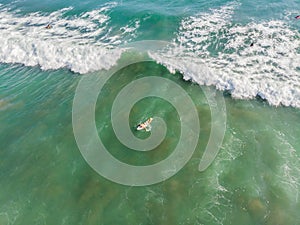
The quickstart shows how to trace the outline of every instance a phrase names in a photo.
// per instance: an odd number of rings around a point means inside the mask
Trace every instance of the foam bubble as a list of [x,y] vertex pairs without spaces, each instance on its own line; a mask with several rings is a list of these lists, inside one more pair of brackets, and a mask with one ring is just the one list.
[[300,171],[299,163],[299,159],[297,156],[297,152],[293,145],[289,142],[285,136],[285,134],[277,130],[273,129],[274,135],[278,141],[276,145],[276,150],[282,160],[278,166],[278,171],[277,169],[276,174],[280,179],[276,182],[280,182],[286,191],[288,199],[292,203],[294,202],[299,203],[299,192],[300,180],[298,175]]
[[[78,16],[68,17],[64,16],[66,12],[72,10],[72,8],[65,8],[51,13],[47,15],[36,12],[23,16],[10,12],[5,8],[0,9],[0,43],[0,62],[5,63],[20,63],[29,66],[39,66],[44,70],[50,69],[67,68],[75,72],[84,73],[105,69],[112,67],[120,57],[124,50],[117,47],[119,44],[124,42],[125,38],[130,39],[130,35],[134,35],[134,31],[139,27],[138,21],[119,30],[118,34],[113,34],[109,16],[107,12],[117,4],[109,4],[100,9],[89,11]],[[45,28],[47,24],[51,24],[53,28],[49,29]]]
[[[249,99],[259,96],[275,106],[282,105],[287,106],[300,107],[300,44],[299,31],[293,29],[283,21],[277,20],[239,24],[232,22],[232,15],[239,4],[231,3],[207,13],[195,15],[182,20],[173,46],[166,51],[148,53],[151,57],[167,67],[172,72],[179,71],[184,74],[184,79],[193,81],[203,85],[214,85],[218,90],[229,90],[234,98]],[[78,16],[68,17],[64,15],[73,8],[65,8],[49,14],[33,13],[21,16],[0,6],[0,62],[7,63],[19,63],[29,66],[39,66],[43,69],[56,69],[64,67],[79,73],[86,73],[98,70],[111,68],[117,61],[125,50],[118,46],[136,38],[136,32],[140,25],[140,21],[136,18],[115,32],[108,13],[117,3],[111,3],[99,9],[83,13]],[[53,29],[44,29],[49,22],[53,25]]]
[[222,90],[229,90],[234,98],[249,99],[259,96],[275,106],[282,105],[287,106],[300,107],[300,47],[299,31],[294,30],[282,21],[254,22],[243,24],[237,24],[233,23],[231,17],[238,4],[230,4],[219,9],[215,9],[211,12],[189,17],[183,20],[176,39],[174,42],[175,47],[171,48],[167,51],[159,53],[150,53],[151,57],[169,68],[171,72],[177,70],[183,73],[185,78],[203,85],[213,85]]

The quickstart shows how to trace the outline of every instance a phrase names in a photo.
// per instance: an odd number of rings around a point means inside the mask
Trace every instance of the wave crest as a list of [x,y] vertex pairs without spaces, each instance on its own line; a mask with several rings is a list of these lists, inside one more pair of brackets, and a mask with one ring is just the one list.
[[[116,46],[124,42],[125,37],[133,35],[139,24],[133,22],[131,27],[120,28],[120,32],[113,32],[110,22],[110,18],[107,12],[116,5],[114,4],[109,4],[100,9],[84,13],[78,16],[66,17],[65,14],[73,9],[71,8],[65,8],[47,15],[41,14],[39,12],[21,16],[11,12],[5,8],[0,9],[0,40],[1,44],[0,49],[0,62],[5,63],[20,63],[29,66],[39,66],[44,70],[50,69],[67,68],[74,72],[82,73],[86,73],[98,70],[107,69],[114,65],[124,51]],[[49,29],[45,28],[47,24],[51,24],[53,28]],[[130,34],[127,32],[130,28]]]
[[213,10],[210,14],[206,13],[184,19],[181,24],[177,37],[174,41],[175,47],[159,54],[151,53],[152,58],[169,68],[171,72],[178,70],[184,74],[184,78],[198,83],[202,85],[211,85],[215,86],[220,90],[226,90],[230,92],[234,98],[245,99],[250,99],[259,96],[275,106],[282,105],[287,106],[300,107],[300,39],[299,31],[294,30],[282,21],[273,21],[259,23],[255,22],[244,24],[236,24],[230,20],[237,5],[227,5],[219,9]]

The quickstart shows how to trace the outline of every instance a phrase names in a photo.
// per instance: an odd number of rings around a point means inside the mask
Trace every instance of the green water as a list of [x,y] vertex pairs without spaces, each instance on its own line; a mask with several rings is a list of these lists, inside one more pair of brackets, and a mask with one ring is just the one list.
[[279,107],[274,108],[259,100],[234,100],[229,96],[225,96],[227,111],[227,127],[222,148],[211,166],[204,172],[198,172],[198,165],[209,137],[211,121],[210,109],[203,91],[214,92],[213,88],[199,86],[182,80],[181,74],[172,75],[162,66],[152,63],[139,63],[130,66],[116,74],[107,84],[98,99],[96,111],[96,123],[99,134],[106,146],[116,158],[125,162],[138,165],[144,165],[156,162],[168,156],[178,141],[180,130],[177,114],[172,106],[161,99],[155,98],[148,98],[136,104],[130,113],[130,126],[137,137],[146,138],[148,134],[135,132],[133,128],[141,118],[154,114],[163,117],[168,125],[167,136],[163,143],[148,154],[130,150],[117,141],[110,124],[110,107],[118,91],[125,85],[134,79],[146,76],[162,76],[174,81],[185,89],[193,100],[198,110],[201,128],[198,146],[192,158],[180,172],[162,183],[144,187],[130,187],[117,184],[107,180],[99,175],[86,163],[77,147],[73,133],[72,122],[72,103],[76,87],[81,77],[64,70],[42,72],[37,68],[1,65],[0,72],[0,215],[0,225],[15,224],[141,224],[162,224],[166,225],[185,224],[243,224],[292,225],[299,224],[300,218],[299,214],[300,206],[299,200],[300,144],[300,109]]

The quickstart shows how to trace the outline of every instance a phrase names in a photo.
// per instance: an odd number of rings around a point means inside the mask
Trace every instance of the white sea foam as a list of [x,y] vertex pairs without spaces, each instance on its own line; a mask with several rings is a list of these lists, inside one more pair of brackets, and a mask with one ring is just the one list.
[[299,194],[300,180],[298,175],[300,171],[299,161],[300,161],[295,148],[287,139],[285,136],[285,134],[280,131],[273,129],[274,135],[278,141],[276,144],[276,148],[277,152],[282,160],[278,166],[278,170],[275,172],[279,179],[276,181],[281,183],[285,190],[291,204],[299,202]]
[[[134,22],[131,26],[121,27],[119,32],[113,32],[110,23],[110,18],[106,12],[116,5],[114,4],[109,4],[100,9],[84,13],[78,16],[69,17],[65,17],[64,14],[73,8],[66,8],[47,15],[39,13],[39,12],[21,16],[11,12],[5,8],[0,9],[0,44],[0,62],[5,63],[20,63],[29,66],[39,66],[43,69],[56,69],[65,67],[75,72],[82,73],[86,73],[103,69],[108,69],[115,64],[124,50],[117,47],[117,45],[125,41],[125,37],[130,41],[130,35],[134,35],[135,29],[139,26],[138,22]],[[45,29],[46,24],[51,24],[53,29]]]
[[[184,19],[181,23],[177,38],[174,42],[175,47],[169,48],[168,52],[154,53],[150,53],[151,57],[169,68],[171,72],[177,70],[183,73],[185,79],[194,81],[202,85],[213,85],[222,90],[229,90],[234,98],[250,99],[259,96],[267,101],[272,105],[276,106],[280,105],[300,107],[300,36],[299,31],[294,30],[282,21],[254,22],[242,25],[233,23],[231,17],[238,4],[231,4],[218,9],[213,10],[209,13],[202,14]],[[253,43],[252,47],[249,45]]]
[[[253,22],[245,24],[237,24],[233,22],[232,15],[239,4],[233,3],[207,13],[200,14],[183,19],[180,25],[177,37],[174,41],[174,46],[163,52],[152,52],[148,54],[158,62],[168,67],[172,73],[177,70],[184,74],[184,79],[193,81],[203,85],[213,85],[220,90],[229,90],[234,98],[250,99],[259,96],[275,106],[282,105],[300,107],[300,32],[292,29],[289,25],[282,21]],[[141,22],[137,19],[132,20],[126,26],[119,28],[117,32],[113,29],[108,12],[117,4],[113,3],[107,5],[100,9],[89,11],[78,16],[68,17],[63,15],[73,8],[66,8],[46,15],[38,12],[21,16],[0,6],[0,62],[9,63],[19,63],[29,66],[37,65],[44,69],[68,68],[74,72],[86,73],[98,70],[111,68],[118,60],[124,50],[118,46],[134,39]],[[51,29],[44,29],[49,22],[54,27]],[[251,48],[250,43],[254,44]]]

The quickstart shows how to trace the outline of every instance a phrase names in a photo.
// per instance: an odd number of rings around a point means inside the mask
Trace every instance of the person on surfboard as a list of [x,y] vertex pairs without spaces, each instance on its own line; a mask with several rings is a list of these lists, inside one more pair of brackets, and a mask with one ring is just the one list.
[[51,24],[49,24],[44,28],[49,29],[53,28],[52,27]]
[[153,118],[150,117],[150,118],[143,123],[141,123],[137,126],[137,130],[143,130],[143,129],[147,131],[150,131],[151,129],[151,123],[153,119]]

